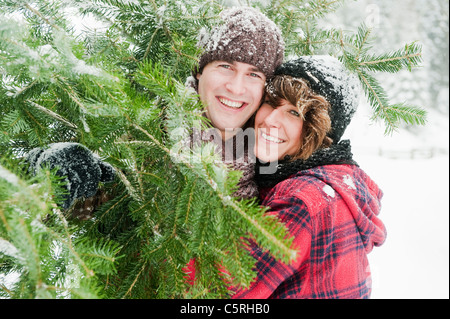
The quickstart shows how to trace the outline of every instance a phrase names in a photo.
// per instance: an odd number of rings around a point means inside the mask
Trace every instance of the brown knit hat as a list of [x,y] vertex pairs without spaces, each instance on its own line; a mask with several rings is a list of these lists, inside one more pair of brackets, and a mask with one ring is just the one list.
[[259,69],[268,77],[272,76],[276,67],[282,63],[284,55],[284,42],[281,35],[281,32],[274,22],[269,19],[263,14],[255,9],[250,7],[234,7],[221,12],[220,17],[224,22],[213,28],[210,32],[202,31],[199,37],[198,46],[204,49],[199,61],[198,70],[194,71],[194,75],[202,70],[204,66],[213,61],[221,60],[231,62],[235,61],[250,64],[255,66]]

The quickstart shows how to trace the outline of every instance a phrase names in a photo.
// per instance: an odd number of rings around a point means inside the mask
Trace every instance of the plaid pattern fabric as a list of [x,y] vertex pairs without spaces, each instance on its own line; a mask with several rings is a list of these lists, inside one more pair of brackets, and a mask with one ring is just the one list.
[[271,213],[277,214],[294,238],[294,244],[300,252],[296,260],[291,264],[287,265],[273,258],[269,252],[263,250],[252,242],[251,253],[256,259],[257,278],[247,290],[237,290],[233,298],[263,299],[268,298],[369,298],[371,291],[371,276],[367,256],[374,246],[379,246],[384,242],[386,235],[385,227],[378,217],[382,192],[364,171],[354,165],[327,165],[302,171],[279,183],[271,189],[261,192],[262,204],[271,208]]

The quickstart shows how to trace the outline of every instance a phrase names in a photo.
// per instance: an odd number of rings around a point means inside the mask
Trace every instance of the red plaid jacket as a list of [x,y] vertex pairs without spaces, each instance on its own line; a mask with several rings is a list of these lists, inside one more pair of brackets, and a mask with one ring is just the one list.
[[246,290],[237,290],[233,298],[249,298],[253,299],[276,298],[369,298],[371,291],[371,276],[367,256],[374,246],[379,246],[384,242],[386,235],[385,227],[378,217],[382,192],[364,171],[354,165],[325,165],[302,171],[279,183],[275,187],[261,192],[262,204],[271,208],[271,213],[275,213],[284,222],[294,239],[294,244],[300,251],[297,259],[291,264],[287,265],[273,258],[270,253],[261,249],[254,243],[251,247],[251,254],[257,259],[256,268],[258,275],[252,285]]

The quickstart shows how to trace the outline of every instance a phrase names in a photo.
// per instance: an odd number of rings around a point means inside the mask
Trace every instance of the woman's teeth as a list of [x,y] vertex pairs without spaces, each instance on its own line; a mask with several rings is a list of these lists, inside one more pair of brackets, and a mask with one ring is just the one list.
[[278,143],[282,143],[285,141],[280,139],[279,139],[272,136],[268,135],[263,132],[261,132],[261,136],[265,139],[271,142]]
[[223,104],[229,107],[234,108],[238,108],[242,107],[244,103],[242,102],[237,102],[229,100],[223,98],[219,98],[219,101]]

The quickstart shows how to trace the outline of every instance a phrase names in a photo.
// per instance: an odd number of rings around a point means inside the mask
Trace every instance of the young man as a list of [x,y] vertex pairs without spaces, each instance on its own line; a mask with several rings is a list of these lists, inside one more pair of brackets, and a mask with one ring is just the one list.
[[232,168],[244,172],[234,196],[242,198],[249,198],[257,196],[256,188],[253,181],[255,159],[253,154],[248,152],[253,150],[254,134],[253,128],[249,130],[245,130],[251,123],[252,117],[261,104],[263,98],[266,79],[272,76],[276,68],[283,62],[284,52],[284,42],[279,28],[264,15],[255,9],[247,7],[236,7],[222,11],[220,16],[223,22],[208,32],[200,32],[199,45],[204,51],[199,60],[198,69],[194,70],[190,84],[197,90],[201,100],[206,106],[205,116],[210,120],[214,129],[202,133],[200,137],[195,138],[213,142],[218,146],[217,150],[222,156],[222,160]]
[[195,77],[193,86],[197,89],[201,100],[206,104],[206,115],[210,120],[213,126],[219,130],[223,141],[237,134],[235,130],[243,127],[260,106],[262,100],[266,78],[271,77],[277,67],[282,63],[284,55],[284,43],[280,31],[276,25],[264,15],[255,9],[247,7],[237,7],[222,11],[220,16],[224,23],[212,29],[210,33],[202,32],[199,41],[199,45],[204,51],[200,58],[198,68],[194,73]]

